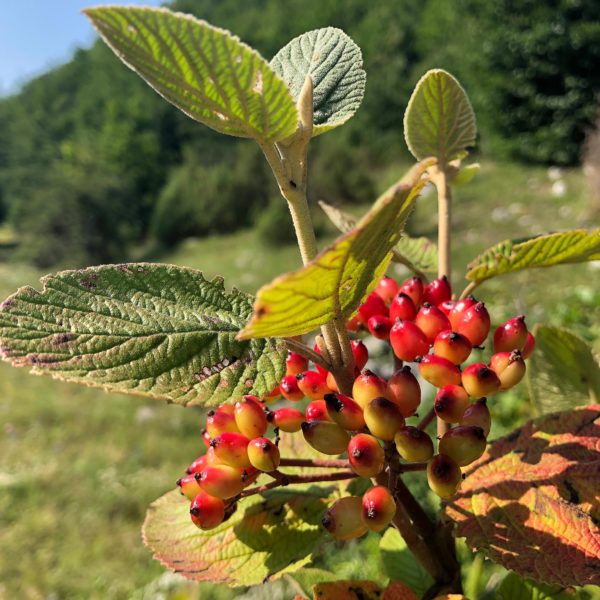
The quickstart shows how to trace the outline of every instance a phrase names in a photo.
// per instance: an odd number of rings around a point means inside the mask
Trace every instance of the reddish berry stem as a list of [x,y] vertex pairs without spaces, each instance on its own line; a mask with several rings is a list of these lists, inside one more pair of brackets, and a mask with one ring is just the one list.
[[280,461],[280,466],[297,467],[333,468],[349,468],[350,464],[348,460],[334,460],[304,459],[282,458]]
[[319,475],[291,475],[279,474],[285,476],[266,485],[259,486],[245,490],[237,497],[241,498],[262,493],[276,488],[288,485],[299,484],[336,481],[350,479],[358,477],[358,475],[351,471],[341,471]]
[[425,430],[434,419],[436,415],[434,408],[432,407],[425,415],[420,421],[417,425],[417,429],[421,430]]

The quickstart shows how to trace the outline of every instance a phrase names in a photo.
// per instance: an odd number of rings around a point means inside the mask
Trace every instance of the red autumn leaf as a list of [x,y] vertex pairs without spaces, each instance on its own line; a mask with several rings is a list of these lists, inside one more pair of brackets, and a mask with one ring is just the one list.
[[600,584],[600,429],[600,405],[591,405],[573,410],[549,415],[537,421],[530,422],[520,429],[492,444],[484,455],[469,468],[459,494],[446,507],[446,515],[456,523],[455,535],[466,538],[471,547],[482,550],[493,560],[521,575],[544,582],[563,586]]

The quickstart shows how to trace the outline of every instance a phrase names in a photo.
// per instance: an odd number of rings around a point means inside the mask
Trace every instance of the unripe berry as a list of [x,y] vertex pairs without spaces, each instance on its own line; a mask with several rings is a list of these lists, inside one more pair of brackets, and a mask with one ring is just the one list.
[[439,442],[438,448],[440,453],[449,456],[460,466],[464,466],[468,465],[481,456],[484,452],[487,444],[484,431],[481,427],[464,425],[452,428],[443,435]]
[[447,330],[438,334],[433,343],[433,350],[434,354],[450,361],[456,365],[462,364],[469,356],[472,350],[472,346],[467,337],[457,332]]
[[197,494],[201,492],[201,489],[196,478],[196,473],[194,473],[178,479],[176,482],[177,486],[179,486],[183,495],[191,501],[195,498]]
[[521,354],[517,349],[511,352],[500,352],[493,355],[490,360],[490,366],[497,375],[500,381],[500,390],[507,390],[513,387],[523,379],[526,371],[526,366]]
[[431,459],[427,466],[427,475],[428,483],[433,492],[442,498],[447,499],[451,498],[455,494],[459,487],[462,480],[462,473],[458,464],[451,458],[443,454],[439,454]]
[[296,375],[287,375],[282,378],[280,385],[280,390],[283,397],[290,401],[297,401],[301,400],[304,396],[304,392],[300,389]]
[[402,458],[408,462],[423,462],[428,460],[433,456],[434,450],[433,442],[430,436],[425,432],[413,426],[407,426],[402,428],[395,434],[394,439],[397,451]]
[[362,498],[362,517],[363,521],[371,531],[379,532],[386,528],[395,516],[396,510],[396,504],[392,496],[387,488],[383,486],[374,486],[365,492]]
[[461,373],[458,367],[448,360],[444,358],[434,355],[426,355],[419,358],[419,370],[422,377],[427,381],[436,387],[442,387],[448,385],[459,385],[461,382]]
[[224,464],[234,467],[241,468],[245,468],[251,466],[248,458],[247,447],[250,440],[245,436],[240,433],[228,432],[216,436],[211,442],[211,445],[218,460]]
[[252,466],[260,471],[269,472],[276,470],[280,463],[280,453],[278,447],[270,440],[264,437],[260,437],[250,441],[248,448],[248,457]]
[[431,304],[437,306],[442,303],[451,299],[452,293],[450,283],[445,275],[432,281],[424,287],[423,301]]
[[285,432],[292,433],[300,431],[302,422],[306,419],[301,411],[291,408],[284,407],[276,410],[267,415],[267,420],[275,427]]
[[369,370],[365,370],[354,381],[352,392],[352,397],[364,410],[371,400],[378,397],[387,395],[387,384],[385,380]]
[[394,353],[400,360],[411,362],[415,360],[417,356],[425,355],[429,350],[429,342],[426,336],[420,328],[413,322],[400,320],[395,322],[390,332],[390,343]]
[[383,449],[375,437],[368,434],[361,433],[354,436],[350,441],[347,448],[348,458],[354,472],[363,477],[374,477],[380,473],[384,468],[385,454]]
[[401,285],[399,289],[399,293],[403,293],[409,296],[417,309],[420,305],[423,298],[424,288],[422,280],[418,277],[413,277],[408,279]]
[[465,411],[470,405],[469,397],[464,388],[458,385],[448,385],[441,388],[437,393],[434,402],[434,409],[437,416],[446,422],[451,423],[459,423]]
[[192,522],[199,528],[203,530],[209,530],[215,528],[223,522],[225,515],[225,504],[222,499],[210,495],[204,492],[200,492],[193,500],[190,507],[190,514]]
[[289,351],[286,361],[286,375],[295,375],[304,371],[308,369],[308,361],[305,357],[293,351]]
[[398,284],[394,279],[390,277],[384,276],[380,281],[374,291],[385,303],[387,305],[389,305],[394,297],[397,293],[399,288]]
[[333,392],[338,392],[339,390],[337,383],[334,376],[333,372],[328,372],[326,376],[326,384],[329,389]]
[[308,404],[305,411],[306,417],[306,421],[329,421],[333,422],[327,411],[325,400],[316,400]]
[[408,417],[414,414],[419,406],[421,401],[421,389],[417,379],[412,372],[409,366],[406,365],[395,372],[387,382],[387,397],[397,405],[403,417]]
[[528,332],[525,322],[525,317],[521,315],[510,319],[495,330],[493,344],[495,353],[504,352],[510,352],[514,350],[522,350],[527,342]]
[[220,433],[230,432],[239,433],[239,430],[235,421],[234,415],[218,410],[216,411],[208,411],[206,422],[206,430],[211,439],[216,438]]
[[485,341],[490,330],[491,323],[489,314],[483,302],[479,302],[466,310],[462,316],[456,330],[467,338],[473,346],[479,346]]
[[262,436],[266,432],[268,424],[265,412],[263,405],[255,401],[250,397],[245,397],[235,404],[235,410],[234,415],[237,426],[240,432],[249,439]]
[[189,475],[202,470],[206,466],[207,462],[206,455],[201,455],[189,465],[185,472]]
[[326,530],[337,540],[346,541],[357,538],[365,534],[369,529],[362,519],[362,498],[354,496],[347,496],[336,501],[328,510],[322,520],[322,523]]
[[262,397],[265,403],[270,403],[275,401],[279,399],[281,396],[280,386],[276,386],[276,387],[272,389],[269,393]]
[[501,383],[495,372],[486,365],[482,363],[475,363],[465,368],[462,374],[462,385],[471,397],[477,398],[491,395],[499,391]]
[[528,359],[534,351],[535,345],[535,338],[531,332],[528,332],[526,342],[522,351],[522,356],[524,360]]
[[414,303],[410,297],[403,293],[401,293],[395,296],[390,306],[390,312],[389,316],[392,321],[396,321],[397,319],[413,321],[418,313]]
[[[212,445],[210,445],[205,454],[206,462],[206,466],[210,466],[220,464],[222,464],[222,462],[217,456]],[[211,442],[212,444],[212,439]],[[200,471],[195,471],[198,472]]]
[[301,427],[304,437],[308,444],[323,454],[332,455],[340,454],[346,451],[350,436],[344,429],[337,424],[326,421],[303,422]]
[[305,371],[295,376],[299,385],[298,386],[305,396],[309,397],[312,400],[316,400],[323,399],[325,394],[326,394],[332,391],[326,386],[326,376],[315,371]]
[[360,340],[352,340],[350,343],[355,362],[355,367],[359,372],[363,369],[367,362],[369,357],[368,350],[365,344]]
[[399,407],[393,402],[383,397],[379,397],[372,400],[364,410],[364,420],[371,433],[378,438],[387,441],[393,440],[395,434],[400,428],[404,426],[404,418],[401,413]]
[[477,426],[483,429],[485,437],[488,437],[491,427],[491,415],[487,406],[487,402],[486,398],[480,398],[469,406],[465,411],[460,422],[460,425],[464,425]]
[[438,307],[449,319],[450,321],[450,314],[456,303],[455,301],[450,300],[446,300],[438,305]]
[[456,331],[458,330],[458,326],[465,312],[471,307],[477,304],[477,300],[471,295],[469,295],[465,298],[457,301],[452,308],[449,313],[448,317],[450,321],[452,330]]
[[381,315],[377,315],[370,318],[367,323],[367,327],[369,331],[372,335],[378,339],[385,340],[389,340],[390,331],[393,323],[391,319],[385,316]]
[[359,307],[358,312],[364,324],[366,324],[371,317],[377,315],[381,315],[388,316],[389,312],[385,302],[373,291]]
[[437,336],[442,332],[450,329],[450,323],[447,316],[437,307],[424,302],[415,319],[415,323],[424,333],[429,343],[433,343]]
[[350,431],[355,431],[361,429],[365,426],[365,421],[362,408],[351,398],[342,394],[335,393],[326,394],[324,399],[326,404],[328,414],[330,418],[344,429]]
[[247,484],[247,478],[241,469],[225,465],[217,465],[207,467],[194,475],[201,489],[207,493],[218,498],[225,499],[231,498],[239,494]]

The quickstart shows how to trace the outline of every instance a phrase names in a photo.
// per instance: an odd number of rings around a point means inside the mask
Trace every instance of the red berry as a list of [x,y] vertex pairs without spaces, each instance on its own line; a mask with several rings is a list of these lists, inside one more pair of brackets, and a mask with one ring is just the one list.
[[450,323],[447,316],[437,307],[424,302],[415,319],[415,323],[423,332],[427,338],[429,343],[433,343],[437,336],[442,332],[450,329]]
[[449,300],[439,303],[438,307],[449,319],[450,317],[449,316],[456,303],[456,302]]
[[490,316],[483,302],[479,302],[466,310],[463,314],[456,330],[467,338],[473,346],[480,346],[486,339],[490,329]]
[[355,368],[361,371],[365,366],[367,362],[369,357],[368,350],[364,343],[360,340],[352,340],[350,343],[355,362]]
[[363,477],[374,477],[380,473],[384,468],[385,454],[383,449],[375,437],[368,434],[360,433],[351,438],[347,448],[348,458],[354,472]]
[[364,420],[371,433],[378,438],[387,441],[393,440],[395,434],[400,428],[404,426],[404,418],[401,413],[398,406],[393,402],[383,397],[379,397],[372,400],[364,410]]
[[385,303],[388,306],[398,291],[398,283],[394,279],[390,277],[384,276],[380,281],[374,291]]
[[360,306],[358,312],[363,322],[365,325],[372,316],[379,315],[388,316],[388,309],[385,303],[380,296],[373,292],[372,292]]
[[526,342],[522,351],[522,356],[524,360],[528,359],[534,351],[535,345],[535,338],[531,332],[528,332]]
[[481,427],[464,425],[455,427],[444,434],[439,442],[439,452],[450,457],[460,466],[467,466],[483,454],[487,445],[484,431]]
[[[326,377],[328,372],[325,368],[320,365],[315,363],[316,370],[324,377]],[[313,350],[318,354],[322,356],[321,348],[320,347],[318,343],[315,343]]]
[[332,421],[328,414],[326,405],[325,400],[317,400],[309,403],[306,408],[306,421]]
[[424,292],[424,288],[422,280],[418,277],[413,277],[408,279],[401,285],[399,289],[399,293],[403,293],[409,296],[412,300],[414,304],[418,309],[422,301]]
[[264,435],[267,429],[268,423],[263,405],[253,400],[251,396],[247,396],[235,404],[235,408],[234,417],[238,428],[241,433],[250,439]]
[[511,352],[500,352],[493,355],[490,360],[490,366],[499,377],[501,390],[507,390],[513,387],[523,379],[526,371],[526,366],[521,354],[517,349]]
[[326,378],[326,384],[329,389],[333,392],[339,392],[339,390],[337,382],[333,373],[334,372],[328,372]]
[[441,498],[448,499],[454,496],[459,487],[462,480],[462,474],[459,465],[451,458],[443,454],[438,454],[431,459],[427,466],[427,477],[430,488]]
[[459,423],[465,411],[470,405],[469,397],[464,388],[458,385],[448,385],[441,388],[437,393],[434,402],[434,409],[437,416],[448,423]]
[[210,495],[204,492],[200,492],[193,500],[190,507],[190,513],[191,519],[196,526],[203,530],[209,530],[214,528],[221,524],[225,517],[225,504],[222,499]]
[[430,436],[425,432],[413,426],[405,426],[396,432],[394,439],[397,450],[401,457],[408,462],[421,462],[429,460],[433,456],[434,450],[433,443]]
[[248,438],[240,433],[226,432],[217,436],[211,441],[211,445],[218,460],[224,464],[234,467],[241,468],[245,468],[250,466],[247,451],[247,447],[249,442]]
[[202,455],[192,462],[186,470],[187,475],[193,474],[202,470],[206,466],[207,462],[206,455]]
[[486,398],[480,398],[469,406],[465,411],[460,422],[460,425],[466,425],[477,426],[482,428],[486,437],[488,436],[491,428],[491,416],[487,404]]
[[244,488],[247,484],[247,478],[241,469],[226,465],[217,465],[213,466],[209,466],[194,475],[201,489],[207,493],[218,498],[225,499],[231,498],[238,495]]
[[281,394],[280,388],[281,387],[277,386],[276,387],[272,389],[269,393],[264,396],[263,397],[264,402],[267,403],[273,402],[278,399],[280,398]]
[[362,498],[362,517],[363,521],[371,531],[379,532],[386,528],[395,516],[396,510],[396,504],[391,494],[387,488],[383,486],[375,486],[366,491]]
[[282,431],[290,433],[294,433],[300,431],[302,422],[305,420],[304,415],[301,411],[291,408],[284,407],[276,410],[268,414],[267,418],[270,423]]
[[452,294],[451,287],[447,277],[445,275],[432,281],[424,287],[423,302],[427,302],[433,305],[437,306],[443,302],[451,300]]
[[295,376],[299,387],[303,394],[313,400],[323,399],[325,394],[330,393],[331,391],[326,384],[326,376],[315,371],[305,371]]
[[356,333],[362,328],[363,324],[362,319],[358,313],[352,317],[346,322],[346,328],[348,331]]
[[289,351],[286,361],[286,375],[295,375],[304,371],[308,369],[308,360],[299,354],[293,351]]
[[528,339],[528,331],[525,322],[525,317],[522,315],[510,319],[495,330],[494,336],[494,352],[510,352],[514,350],[522,351]]
[[326,394],[324,399],[326,404],[328,414],[330,418],[344,429],[350,431],[355,431],[361,429],[365,426],[365,420],[363,416],[363,411],[359,404],[349,397],[338,393]]
[[280,390],[283,397],[290,401],[297,401],[301,400],[304,396],[303,392],[300,388],[297,380],[295,375],[287,375],[282,378],[280,385]]
[[215,411],[209,411],[206,421],[206,429],[211,438],[214,438],[222,433],[229,432],[234,432],[239,433],[239,430],[235,421],[234,415],[220,410]]
[[382,340],[388,340],[389,338],[391,328],[393,323],[391,319],[385,316],[377,315],[372,317],[368,320],[367,327],[370,333],[375,337]]
[[331,455],[336,455],[345,452],[350,438],[346,430],[339,426],[338,424],[326,421],[312,421],[302,423],[302,431],[305,439],[309,445],[324,454]]
[[491,395],[499,391],[501,383],[495,372],[486,365],[482,363],[475,363],[465,368],[462,374],[462,385],[471,397],[477,398]]
[[435,339],[433,345],[434,354],[450,361],[456,365],[462,364],[470,355],[472,348],[470,341],[463,335],[459,333],[451,331],[442,331]]
[[401,293],[395,296],[390,306],[390,318],[393,322],[398,319],[411,321],[415,319],[417,312],[415,305],[411,298],[407,294]]
[[278,447],[270,440],[264,437],[259,437],[250,441],[247,451],[249,460],[252,466],[260,471],[269,472],[276,470],[280,462],[280,453]]
[[365,534],[369,529],[362,519],[362,501],[360,497],[352,496],[347,496],[336,501],[328,510],[321,522],[325,528],[335,539],[345,541],[357,538]]
[[414,414],[420,405],[421,399],[421,389],[417,379],[412,372],[409,366],[405,366],[395,372],[388,381],[387,386],[387,397],[391,400],[398,406],[403,417],[408,417]]
[[461,382],[461,373],[457,366],[445,358],[430,354],[421,357],[419,361],[419,370],[422,377],[427,381],[436,387],[441,387],[453,384],[458,386]]
[[385,380],[371,371],[367,369],[360,374],[355,380],[353,386],[352,397],[364,410],[370,401],[377,397],[386,396],[387,392],[387,384]]
[[415,360],[417,356],[421,356],[427,354],[429,347],[429,342],[426,336],[420,328],[411,321],[396,321],[393,326],[390,332],[390,341],[394,354],[401,360],[410,362]]
[[448,316],[450,321],[452,330],[456,331],[458,330],[458,326],[464,314],[469,308],[477,303],[476,299],[471,295],[470,295],[465,298],[456,302],[452,308]]
[[198,484],[196,477],[196,473],[194,473],[181,478],[177,480],[176,484],[181,488],[181,491],[191,502],[201,490]]
[[210,442],[212,438],[206,429],[201,430],[202,440],[204,444],[207,448],[210,447]]

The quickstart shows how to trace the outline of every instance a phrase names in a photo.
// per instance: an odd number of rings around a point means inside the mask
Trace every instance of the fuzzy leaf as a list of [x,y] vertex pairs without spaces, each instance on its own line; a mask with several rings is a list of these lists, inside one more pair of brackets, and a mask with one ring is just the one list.
[[359,221],[354,229],[343,235],[303,268],[279,277],[259,290],[254,307],[254,315],[239,337],[268,337],[300,335],[330,321],[338,314],[344,319],[355,311],[366,294],[372,290],[386,271],[390,258],[390,250],[397,242],[413,204],[425,182],[421,176],[428,163],[419,163],[406,180],[393,186],[377,200],[372,209]]
[[188,405],[214,406],[233,396],[248,393],[264,394],[275,386],[285,370],[285,349],[273,340],[237,341],[236,336],[251,314],[251,297],[237,290],[225,291],[222,279],[206,280],[199,271],[174,266],[138,263],[95,267],[49,275],[42,279],[43,291],[24,286],[0,305],[0,348],[3,358],[16,366],[31,366],[34,373],[51,375],[59,379],[81,383],[117,392],[138,394]]
[[473,549],[482,550],[488,557],[520,575],[545,583],[564,586],[600,584],[600,529],[597,524],[600,518],[600,405],[590,405],[565,412],[548,415],[537,421],[530,422],[520,429],[492,444],[484,455],[466,471],[466,477],[459,493],[445,508],[447,516],[456,523],[456,536],[464,537]]
[[404,117],[404,132],[407,145],[411,153],[420,160],[430,156],[435,156],[442,167],[454,159],[465,157],[465,149],[474,145],[476,138],[476,123],[473,109],[466,93],[457,80],[444,70],[435,69],[427,72],[418,82],[409,101]]
[[488,249],[468,265],[467,279],[478,283],[493,277],[529,268],[538,268],[564,264],[600,260],[600,228],[593,230],[576,230],[547,234],[521,240],[506,240]]
[[192,118],[222,133],[265,141],[277,141],[292,135],[296,130],[298,119],[297,110],[286,85],[257,52],[226,31],[191,16],[172,12],[166,9],[109,6],[84,10],[102,38],[122,61],[139,75],[162,96]]
[[307,75],[312,76],[314,89],[313,94],[313,137],[341,125],[351,118],[361,104],[364,94],[366,79],[361,50],[348,35],[341,30],[333,27],[328,27],[307,32],[292,40],[277,53],[271,62],[272,69],[288,84],[293,97],[297,100]]
[[539,414],[544,414],[561,410],[567,410],[583,404],[600,402],[600,364],[591,347],[582,339],[565,329],[538,324],[534,329],[536,348],[529,361],[527,372],[527,379],[530,396]]

